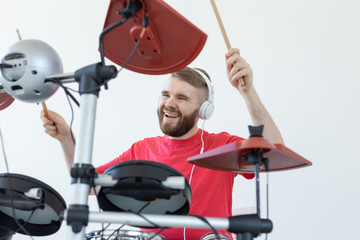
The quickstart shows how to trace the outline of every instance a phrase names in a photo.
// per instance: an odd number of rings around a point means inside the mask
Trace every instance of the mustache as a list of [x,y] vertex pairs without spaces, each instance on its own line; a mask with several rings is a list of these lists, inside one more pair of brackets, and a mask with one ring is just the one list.
[[178,114],[181,116],[182,114],[181,113],[178,109],[171,107],[165,107],[165,106],[161,108],[162,113],[164,113],[164,111],[166,111]]

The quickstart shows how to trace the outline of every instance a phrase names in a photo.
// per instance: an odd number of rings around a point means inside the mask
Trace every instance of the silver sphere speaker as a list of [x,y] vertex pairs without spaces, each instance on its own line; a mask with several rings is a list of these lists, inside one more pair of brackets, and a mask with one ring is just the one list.
[[33,103],[38,103],[46,100],[56,92],[58,85],[51,82],[45,82],[45,78],[55,74],[59,74],[63,73],[63,67],[61,59],[55,50],[45,42],[38,40],[28,39],[30,40],[22,40],[17,42],[8,48],[0,61],[4,64],[12,65],[10,68],[1,68],[1,84],[8,94],[14,98],[23,101]]

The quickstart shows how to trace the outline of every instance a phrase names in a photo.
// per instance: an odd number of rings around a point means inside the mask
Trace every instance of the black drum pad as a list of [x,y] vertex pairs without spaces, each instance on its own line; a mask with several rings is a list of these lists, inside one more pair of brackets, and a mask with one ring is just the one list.
[[0,226],[5,229],[23,234],[35,236],[45,236],[50,235],[58,231],[61,225],[62,221],[61,217],[62,213],[66,208],[66,204],[62,197],[52,188],[46,184],[40,181],[30,177],[18,174],[0,174]]
[[[181,173],[169,166],[157,162],[138,160],[132,160],[119,163],[107,169],[104,174],[112,175],[112,178],[117,180],[117,184],[112,187],[101,187],[97,197],[101,208],[106,211],[127,211],[139,213],[158,214],[169,214],[184,215],[188,214],[191,198],[191,189],[189,183]],[[177,189],[166,187],[163,183],[167,178],[173,176],[181,176],[185,182],[183,189]]]

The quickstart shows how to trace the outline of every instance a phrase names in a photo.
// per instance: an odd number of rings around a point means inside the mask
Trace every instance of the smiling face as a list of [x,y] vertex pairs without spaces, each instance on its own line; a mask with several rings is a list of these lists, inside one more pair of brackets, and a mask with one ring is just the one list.
[[180,79],[175,77],[170,77],[165,83],[159,101],[157,110],[160,127],[163,133],[173,138],[184,139],[191,137],[196,133],[198,129],[197,124],[199,107],[206,97],[206,89],[199,89]]

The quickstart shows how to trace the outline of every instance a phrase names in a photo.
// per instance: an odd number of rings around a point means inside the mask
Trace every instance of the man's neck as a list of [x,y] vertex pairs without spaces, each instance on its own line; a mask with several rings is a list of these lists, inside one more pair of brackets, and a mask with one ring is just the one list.
[[198,131],[199,128],[198,128],[196,124],[194,127],[185,134],[179,137],[173,137],[169,136],[170,139],[178,140],[182,140],[190,138],[195,135]]

